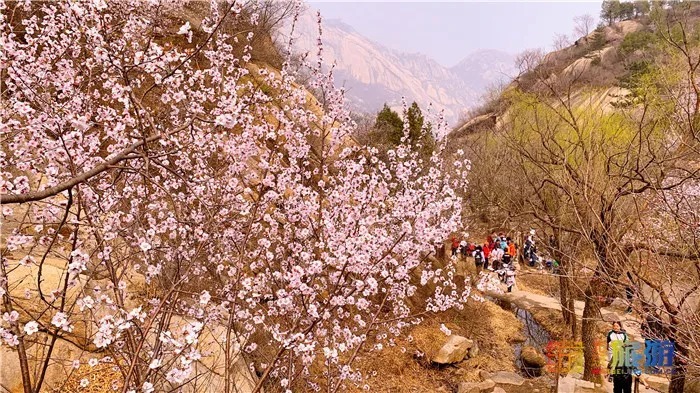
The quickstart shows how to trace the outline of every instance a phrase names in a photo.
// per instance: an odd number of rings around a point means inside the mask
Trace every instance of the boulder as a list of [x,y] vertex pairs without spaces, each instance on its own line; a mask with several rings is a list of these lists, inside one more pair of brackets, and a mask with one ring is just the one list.
[[574,393],[576,385],[576,380],[573,379],[568,377],[560,377],[558,383],[558,392],[565,393]]
[[592,57],[582,57],[577,59],[564,69],[561,74],[565,76],[578,76],[588,71],[592,67],[593,59]]
[[500,384],[508,384],[513,385],[520,386],[526,381],[523,377],[513,372],[500,371],[493,374],[491,378],[495,383]]
[[493,391],[493,393],[506,393],[506,392],[503,388],[499,387],[495,387]]
[[598,55],[601,60],[601,63],[606,64],[611,64],[615,62],[616,62],[617,54],[617,50],[614,46],[611,46],[601,49]]
[[479,390],[483,392],[484,391],[489,391],[495,387],[496,383],[491,379],[486,379],[478,384]]
[[479,382],[461,382],[457,388],[457,393],[473,393],[490,392],[497,383],[489,379]]
[[450,335],[447,340],[443,345],[435,356],[433,356],[432,361],[439,364],[452,364],[463,360],[466,356],[469,349],[473,346],[473,341],[461,336],[455,335]]
[[468,357],[471,358],[477,357],[479,353],[479,349],[478,342],[474,341],[472,346],[468,351]]
[[469,382],[461,382],[458,386],[457,393],[480,393],[480,391],[477,383]]
[[621,21],[617,23],[617,27],[621,32],[624,35],[628,34],[632,32],[637,32],[645,29],[645,25],[635,20],[624,20],[626,21]]
[[546,360],[544,356],[537,351],[534,347],[530,346],[526,346],[522,348],[521,355],[521,359],[524,366],[528,368],[543,368],[546,364]]
[[483,382],[485,380],[491,379],[492,374],[489,372],[485,370],[480,370],[479,372],[479,376]]
[[463,382],[459,384],[458,389],[458,393],[474,393],[489,392],[494,388],[496,384],[493,380],[488,379],[481,382]]

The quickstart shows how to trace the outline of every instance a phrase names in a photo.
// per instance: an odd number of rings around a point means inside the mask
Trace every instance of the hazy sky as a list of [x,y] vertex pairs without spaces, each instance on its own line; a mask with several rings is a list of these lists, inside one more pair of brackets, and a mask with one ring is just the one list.
[[479,49],[497,49],[512,53],[518,53],[526,49],[539,47],[551,50],[554,34],[559,33],[571,35],[574,25],[573,18],[578,15],[591,14],[598,20],[601,1],[566,1],[548,2],[520,1],[506,2],[500,1],[428,2],[369,2],[363,1],[345,2],[326,1],[309,3],[312,7],[319,8],[325,19],[340,19],[367,37],[385,46],[407,52],[419,52],[430,56],[445,66],[452,66],[468,54]]

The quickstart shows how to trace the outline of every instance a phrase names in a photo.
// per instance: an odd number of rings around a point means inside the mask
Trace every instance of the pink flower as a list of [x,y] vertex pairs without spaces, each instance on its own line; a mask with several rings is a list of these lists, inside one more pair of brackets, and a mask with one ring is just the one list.
[[30,321],[25,324],[24,329],[23,329],[26,335],[30,336],[37,332],[38,332],[39,328],[38,322],[34,321]]
[[452,335],[452,333],[450,329],[448,328],[443,324],[441,324],[440,327],[441,332],[448,336]]

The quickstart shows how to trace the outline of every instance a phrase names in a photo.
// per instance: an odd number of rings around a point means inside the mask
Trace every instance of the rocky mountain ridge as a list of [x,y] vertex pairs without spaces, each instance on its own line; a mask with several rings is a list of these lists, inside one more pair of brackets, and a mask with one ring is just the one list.
[[[392,107],[401,107],[401,98],[405,97],[408,102],[415,101],[425,109],[430,103],[438,110],[443,110],[447,119],[453,121],[476,104],[487,87],[501,79],[508,80],[514,75],[513,56],[507,53],[494,50],[483,50],[471,54],[454,67],[445,67],[428,56],[418,53],[405,53],[388,48],[365,37],[350,26],[338,20],[324,20],[322,24],[323,58],[325,64],[335,64],[334,72],[337,85],[346,87],[349,106],[358,111],[372,113],[379,110],[385,102]],[[308,53],[315,62],[317,53],[318,29],[317,18],[314,10],[307,10],[298,20],[293,35],[295,53]],[[277,40],[287,40],[290,35],[284,33],[289,29],[282,28]]]

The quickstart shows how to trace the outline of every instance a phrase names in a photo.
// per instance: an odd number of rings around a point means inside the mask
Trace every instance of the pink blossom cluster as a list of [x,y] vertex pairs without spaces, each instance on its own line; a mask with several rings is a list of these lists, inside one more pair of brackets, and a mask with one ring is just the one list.
[[[454,231],[461,227],[461,200],[453,190],[464,185],[468,162],[446,165],[439,149],[424,163],[406,142],[389,152],[387,160],[379,159],[378,150],[353,142],[354,125],[344,104],[343,90],[334,88],[332,72],[324,74],[320,63],[294,68],[287,61],[280,70],[254,63],[253,33],[235,34],[235,25],[255,25],[265,4],[213,1],[203,20],[181,20],[179,1],[130,2],[60,1],[31,4],[0,2],[2,30],[0,64],[6,88],[2,113],[2,215],[14,225],[8,237],[0,285],[7,317],[0,332],[6,345],[25,345],[39,332],[56,336],[84,335],[91,346],[111,352],[125,377],[125,388],[143,392],[171,390],[212,374],[233,385],[235,377],[225,370],[202,371],[201,362],[229,361],[244,355],[260,373],[255,389],[276,381],[285,389],[300,383],[312,389],[362,382],[362,376],[351,364],[367,351],[381,350],[423,313],[461,307],[470,295],[468,282],[459,282],[452,264],[441,264],[430,255]],[[29,294],[45,311],[20,317],[11,309],[25,302],[13,292],[17,271],[13,260],[20,261],[35,275]],[[50,288],[40,277],[50,271],[46,256],[65,262],[57,286]],[[297,80],[300,72],[311,74],[311,85],[324,95],[317,101]],[[433,122],[434,132],[443,132],[446,126],[438,117]],[[321,375],[311,370],[314,363],[325,365]]]

